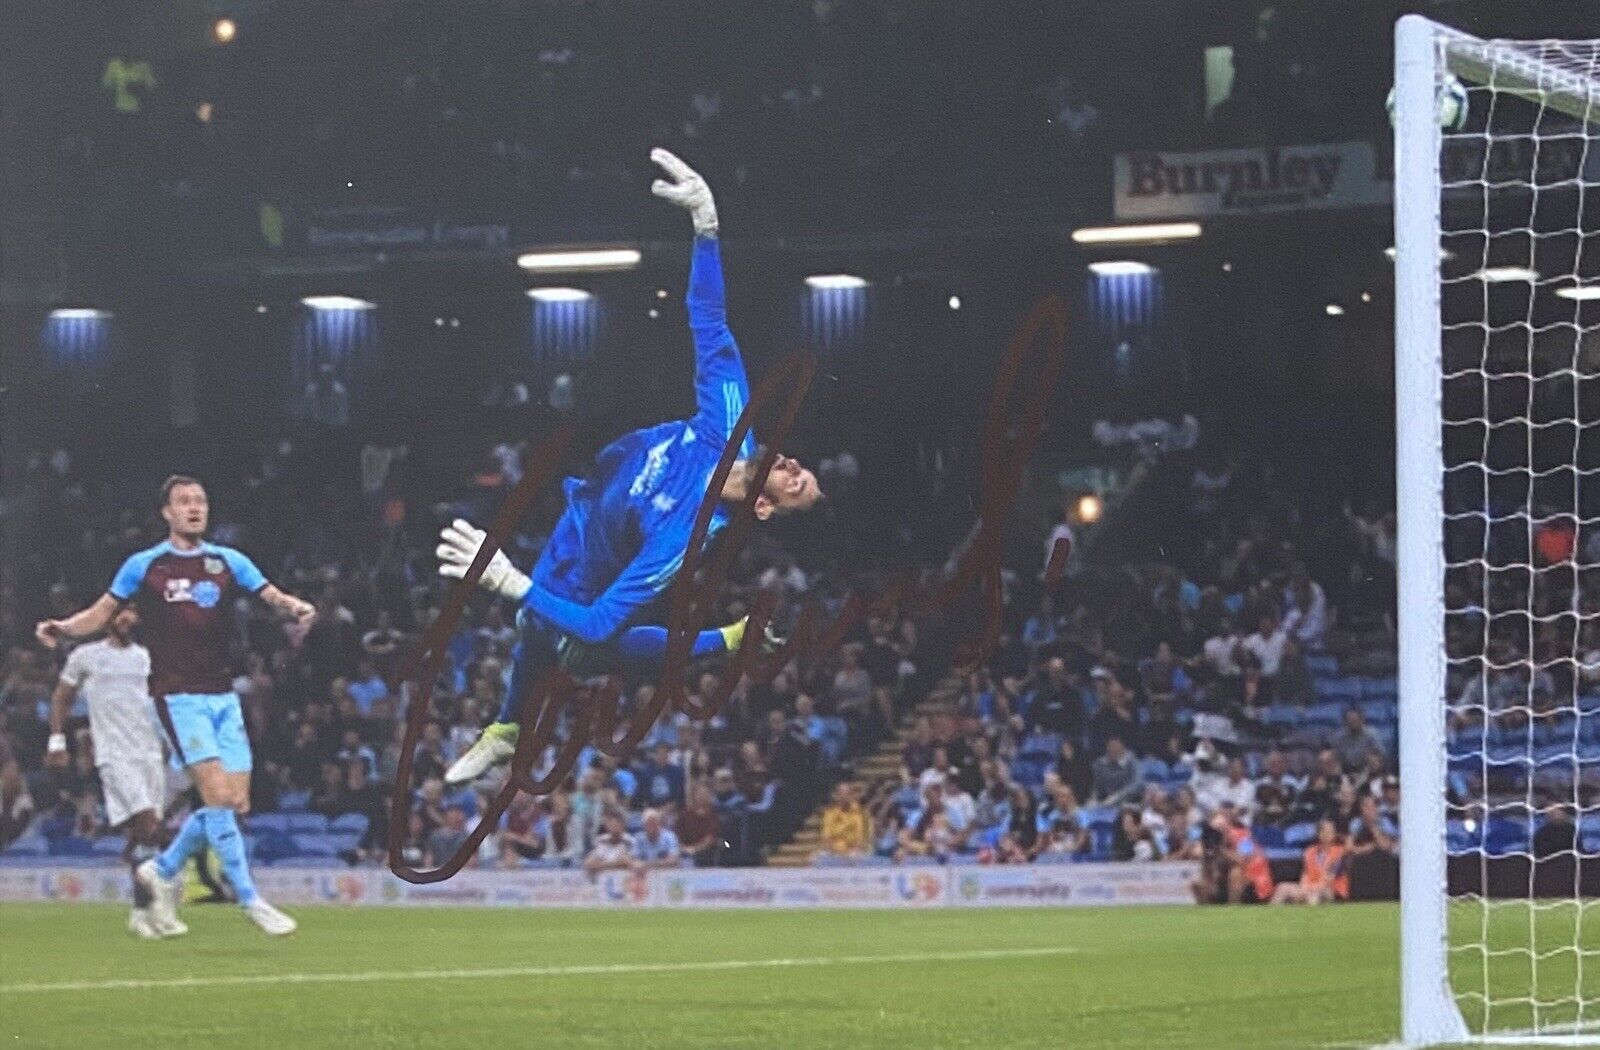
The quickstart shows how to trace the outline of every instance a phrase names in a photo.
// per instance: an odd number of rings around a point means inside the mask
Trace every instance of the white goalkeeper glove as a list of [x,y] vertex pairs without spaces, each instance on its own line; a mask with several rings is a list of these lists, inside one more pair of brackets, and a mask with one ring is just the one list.
[[657,147],[651,151],[651,160],[665,170],[671,179],[656,179],[651,188],[654,194],[689,211],[698,236],[715,236],[718,231],[718,219],[714,199],[705,179],[674,154],[665,149]]
[[[436,554],[440,562],[439,575],[458,579],[463,579],[486,539],[486,533],[462,519],[458,519],[442,530]],[[517,570],[503,552],[497,550],[489,562],[478,582],[481,588],[519,602],[531,586],[530,578]]]

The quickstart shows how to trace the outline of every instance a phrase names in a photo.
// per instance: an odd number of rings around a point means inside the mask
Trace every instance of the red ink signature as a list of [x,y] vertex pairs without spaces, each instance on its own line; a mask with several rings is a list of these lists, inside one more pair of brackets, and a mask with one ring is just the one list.
[[[901,605],[935,613],[949,604],[976,578],[984,615],[980,635],[957,646],[954,663],[959,668],[972,668],[993,649],[999,634],[1002,609],[1001,562],[1003,529],[1064,363],[1066,308],[1054,295],[1038,302],[1014,336],[997,374],[984,431],[978,529],[949,579],[925,592],[912,571],[903,574],[870,603],[853,592],[832,624],[820,630],[814,601],[804,605],[791,639],[764,659],[748,646],[728,660],[715,693],[696,702],[685,693],[683,679],[694,638],[710,613],[730,565],[754,519],[753,505],[815,374],[816,358],[805,350],[792,352],[764,376],[729,437],[700,507],[682,565],[670,589],[669,642],[652,699],[618,736],[621,682],[609,675],[602,689],[574,707],[568,733],[550,769],[537,780],[530,775],[534,763],[553,740],[560,717],[572,701],[577,683],[563,668],[554,665],[529,686],[519,703],[520,734],[507,779],[457,853],[435,870],[409,868],[400,858],[409,823],[412,762],[447,646],[477,580],[559,464],[574,435],[570,427],[559,428],[534,450],[527,470],[487,530],[488,536],[464,578],[453,586],[443,608],[389,683],[414,682],[391,802],[388,849],[390,869],[414,885],[440,882],[456,874],[477,850],[519,791],[546,795],[565,780],[587,742],[615,758],[629,755],[669,704],[698,720],[715,716],[744,674],[759,684],[771,681],[791,659],[832,650],[861,617]],[[776,419],[759,427],[766,437],[756,479],[697,581],[702,545],[721,491],[746,434],[775,402]],[[760,638],[776,603],[777,593],[764,590],[754,601],[747,631]],[[1017,413],[1008,410],[1024,363],[1034,345],[1041,345]],[[1046,583],[1058,577],[1066,561],[1065,541],[1058,541],[1045,573]]]

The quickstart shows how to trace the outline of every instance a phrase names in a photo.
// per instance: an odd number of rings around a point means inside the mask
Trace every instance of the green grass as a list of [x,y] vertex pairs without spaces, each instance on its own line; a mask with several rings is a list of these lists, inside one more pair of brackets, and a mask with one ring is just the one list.
[[[0,907],[0,1048],[172,1048],[627,1047],[864,1047],[1303,1048],[1384,1043],[1397,1033],[1397,933],[1393,906],[1356,905],[1317,909],[1212,909],[1182,908],[745,912],[300,908],[301,931],[286,940],[267,940],[230,907],[187,907],[190,936],[157,944],[135,941],[122,930],[123,911],[103,905],[7,905]],[[928,955],[1065,948],[1073,953],[688,971],[519,975],[422,980],[304,981],[184,987],[18,991],[21,984],[472,969],[704,963],[720,961]]]

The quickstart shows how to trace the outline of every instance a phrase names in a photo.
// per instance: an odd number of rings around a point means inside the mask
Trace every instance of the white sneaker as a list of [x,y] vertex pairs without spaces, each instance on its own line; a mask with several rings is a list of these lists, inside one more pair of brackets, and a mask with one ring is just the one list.
[[160,939],[161,935],[155,928],[146,909],[142,908],[135,908],[130,913],[127,925],[128,931],[140,939],[149,940]]
[[266,933],[273,936],[283,936],[294,932],[297,928],[296,921],[260,897],[244,908],[249,918]]
[[164,937],[180,936],[188,932],[188,927],[178,919],[176,912],[179,889],[176,880],[168,880],[161,875],[153,858],[139,865],[135,872],[135,879],[151,894],[151,902],[146,911],[150,926],[157,935]]
[[453,786],[474,781],[483,775],[490,769],[511,759],[515,752],[519,731],[519,724],[495,722],[486,727],[474,744],[451,765],[444,775],[445,783]]

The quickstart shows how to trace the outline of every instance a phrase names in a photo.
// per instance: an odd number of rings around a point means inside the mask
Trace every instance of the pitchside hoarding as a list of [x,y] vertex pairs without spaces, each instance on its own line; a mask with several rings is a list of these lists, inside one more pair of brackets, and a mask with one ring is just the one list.
[[[444,883],[413,885],[377,868],[263,868],[256,871],[255,883],[270,900],[287,905],[647,908],[652,907],[725,908],[1060,906],[1192,903],[1189,884],[1198,872],[1193,863],[761,869],[673,869],[647,873],[607,872],[594,879],[579,871],[532,870],[516,871],[466,869]],[[34,867],[0,868],[0,901],[129,902],[131,887],[121,867]]]

